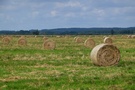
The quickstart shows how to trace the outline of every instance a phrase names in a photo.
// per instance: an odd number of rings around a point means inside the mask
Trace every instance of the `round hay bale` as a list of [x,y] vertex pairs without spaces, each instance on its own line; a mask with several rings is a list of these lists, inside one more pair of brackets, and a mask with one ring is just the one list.
[[43,37],[44,42],[45,41],[48,40],[48,37]]
[[55,37],[60,38],[62,36],[57,36]]
[[51,40],[48,40],[44,41],[43,45],[44,49],[52,50],[55,49],[56,45],[57,44],[53,41]]
[[85,40],[84,45],[85,47],[92,48],[95,46],[95,41],[93,39],[89,38]]
[[122,34],[120,38],[125,38],[124,34],[123,36]]
[[127,36],[128,39],[133,37],[130,35]]
[[3,44],[7,45],[11,42],[10,41],[9,37],[4,37],[2,40]]
[[135,38],[135,35],[130,36],[133,38]]
[[27,42],[25,38],[19,38],[18,43],[18,45],[25,46],[27,45]]
[[112,39],[109,37],[105,37],[104,39],[104,43],[107,43],[112,44]]
[[77,37],[74,37],[74,39],[75,41]]
[[118,64],[118,63],[120,59],[120,52],[117,48],[117,47],[111,44],[99,44],[101,45],[97,45],[96,48],[95,46],[91,52],[90,57],[92,61],[95,65],[104,66],[109,66]]
[[84,42],[83,41],[83,39],[79,37],[76,37],[75,42],[80,43]]

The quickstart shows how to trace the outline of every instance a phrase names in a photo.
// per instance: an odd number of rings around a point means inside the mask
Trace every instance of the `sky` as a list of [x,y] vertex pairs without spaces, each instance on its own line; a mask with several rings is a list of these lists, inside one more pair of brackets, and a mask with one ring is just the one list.
[[131,27],[135,26],[135,0],[0,0],[0,30],[18,30],[43,29],[65,28],[71,28],[75,27],[82,28],[101,27]]

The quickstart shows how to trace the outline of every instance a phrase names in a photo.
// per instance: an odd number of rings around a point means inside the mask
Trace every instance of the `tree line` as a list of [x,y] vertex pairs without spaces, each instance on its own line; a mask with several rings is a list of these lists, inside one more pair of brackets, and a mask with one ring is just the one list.
[[51,29],[47,29],[37,30],[39,29],[24,30],[14,31],[16,30],[2,30],[0,31],[0,35],[110,35],[125,34],[135,34],[135,27],[130,27],[126,28],[61,28]]

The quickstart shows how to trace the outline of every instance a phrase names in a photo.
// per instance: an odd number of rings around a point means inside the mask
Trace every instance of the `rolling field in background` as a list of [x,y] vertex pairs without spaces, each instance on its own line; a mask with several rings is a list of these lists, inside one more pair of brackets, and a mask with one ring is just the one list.
[[[56,42],[56,48],[53,50],[45,50],[43,47],[43,36],[26,36],[27,44],[27,46],[18,46],[17,41],[19,37],[15,36],[12,36],[11,41],[9,45],[3,45],[2,40],[2,36],[0,39],[0,90],[17,90],[21,89],[26,90],[134,90],[135,88],[135,38],[127,38],[127,36],[115,35],[113,37],[112,35],[113,43],[120,51],[121,57],[120,61],[118,65],[105,67],[97,66],[93,65],[93,64],[90,58],[90,53],[92,49],[88,48],[83,45],[85,43],[78,43],[74,42],[74,37],[76,36],[45,36],[52,40]],[[103,43],[103,35],[91,35],[90,37],[95,41],[96,45]],[[79,38],[80,36],[84,41],[90,36],[81,36],[80,34]]]

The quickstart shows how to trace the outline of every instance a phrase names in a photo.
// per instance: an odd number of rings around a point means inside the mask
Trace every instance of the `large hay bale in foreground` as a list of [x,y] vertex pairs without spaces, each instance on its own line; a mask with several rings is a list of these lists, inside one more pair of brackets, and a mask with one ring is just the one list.
[[113,41],[112,40],[110,37],[105,37],[104,39],[104,43],[107,43],[112,44]]
[[117,48],[117,47],[111,44],[99,44],[101,45],[97,45],[96,48],[95,46],[91,52],[90,56],[92,61],[95,65],[104,66],[109,66],[118,64],[118,63],[120,59],[120,52]]
[[25,46],[27,45],[27,42],[25,38],[24,37],[20,37],[22,38],[19,38],[18,43],[18,45]]
[[92,48],[95,46],[95,41],[91,38],[89,38],[85,40],[84,45],[85,47]]
[[4,45],[8,45],[10,42],[10,38],[9,37],[5,37],[2,39],[2,42]]
[[56,45],[57,44],[53,41],[51,40],[48,40],[44,41],[43,45],[44,49],[52,50],[55,49]]

